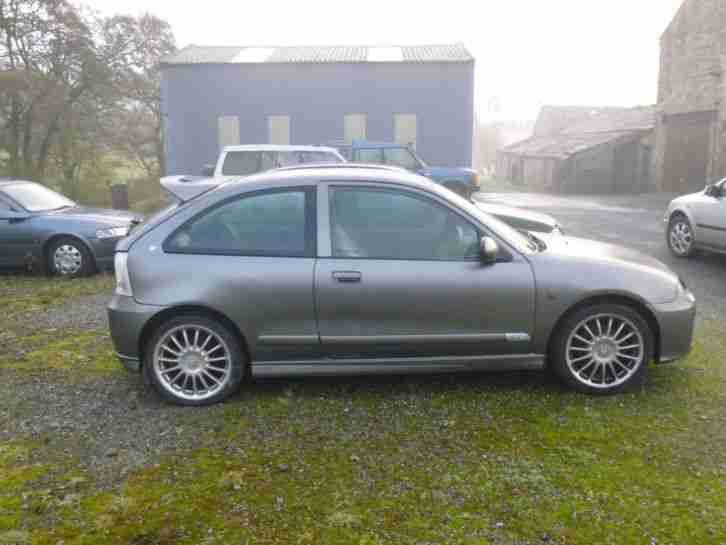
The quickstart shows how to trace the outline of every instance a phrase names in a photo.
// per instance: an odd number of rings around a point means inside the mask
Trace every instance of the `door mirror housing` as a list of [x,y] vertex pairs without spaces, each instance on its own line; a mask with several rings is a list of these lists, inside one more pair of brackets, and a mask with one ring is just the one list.
[[488,264],[493,264],[498,260],[500,253],[499,246],[496,240],[487,236],[483,236],[480,240],[479,251],[480,257],[483,263]]
[[202,167],[202,168],[201,172],[202,176],[210,177],[214,177],[215,165],[207,164]]

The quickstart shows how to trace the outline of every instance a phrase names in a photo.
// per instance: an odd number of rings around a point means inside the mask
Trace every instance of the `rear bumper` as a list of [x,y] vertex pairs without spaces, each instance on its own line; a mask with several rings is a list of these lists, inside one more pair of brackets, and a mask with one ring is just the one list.
[[696,312],[695,298],[688,292],[681,294],[677,300],[672,303],[653,305],[653,309],[659,324],[661,333],[661,342],[659,363],[668,363],[685,357],[692,350]]
[[138,371],[142,363],[141,337],[145,327],[154,316],[165,307],[138,304],[132,297],[114,295],[107,307],[111,337],[117,356],[126,368],[133,371]]

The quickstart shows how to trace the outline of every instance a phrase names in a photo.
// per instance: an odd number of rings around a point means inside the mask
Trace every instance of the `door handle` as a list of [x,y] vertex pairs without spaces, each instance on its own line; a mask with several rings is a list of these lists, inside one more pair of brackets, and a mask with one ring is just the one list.
[[362,279],[362,273],[355,271],[333,271],[332,276],[337,282],[342,283],[360,283]]

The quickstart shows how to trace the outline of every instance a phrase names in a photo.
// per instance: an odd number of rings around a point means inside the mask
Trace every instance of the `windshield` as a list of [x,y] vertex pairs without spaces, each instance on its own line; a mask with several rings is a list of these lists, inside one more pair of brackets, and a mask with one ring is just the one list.
[[45,187],[39,184],[27,182],[5,186],[4,191],[7,195],[18,203],[29,212],[34,212],[49,211],[76,206],[74,202],[60,194]]
[[531,255],[538,252],[540,248],[536,241],[531,237],[521,232],[482,210],[470,201],[447,189],[436,184],[431,184],[439,194],[454,202],[465,211],[476,218],[511,245],[518,251],[526,255]]

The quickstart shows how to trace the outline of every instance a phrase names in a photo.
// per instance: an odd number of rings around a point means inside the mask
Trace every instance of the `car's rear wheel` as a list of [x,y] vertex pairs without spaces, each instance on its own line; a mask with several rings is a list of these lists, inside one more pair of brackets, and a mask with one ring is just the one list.
[[46,266],[49,273],[53,275],[65,277],[72,277],[89,276],[94,272],[95,268],[92,256],[84,243],[77,239],[69,237],[64,237],[56,240],[51,243],[46,254]]
[[694,252],[694,246],[695,240],[692,226],[689,220],[685,215],[679,213],[674,215],[670,220],[667,239],[669,248],[674,255],[678,257],[684,258],[692,256]]
[[197,406],[214,404],[227,398],[238,391],[246,362],[237,336],[220,322],[203,316],[185,315],[163,322],[147,344],[144,361],[144,372],[146,379],[164,399],[178,405]]
[[629,307],[620,305],[600,304],[581,309],[565,319],[556,334],[551,349],[551,366],[558,376],[568,385],[578,391],[589,394],[606,395],[616,394],[634,386],[642,384],[653,356],[653,334],[646,320],[637,312]]

